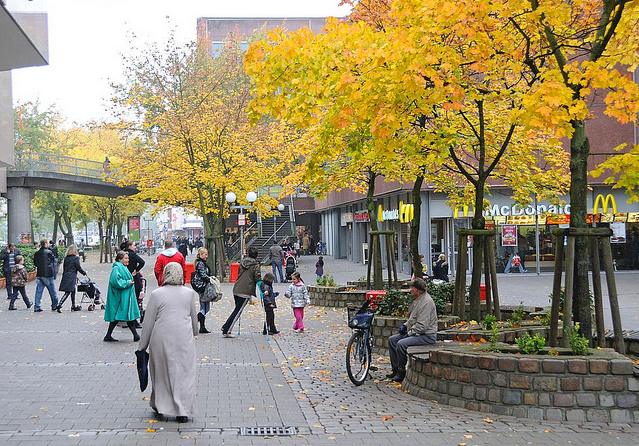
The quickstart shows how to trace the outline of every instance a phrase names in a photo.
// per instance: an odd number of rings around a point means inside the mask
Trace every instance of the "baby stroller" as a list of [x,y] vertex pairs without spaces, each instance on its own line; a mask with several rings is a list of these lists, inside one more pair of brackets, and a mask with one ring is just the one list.
[[80,304],[85,303],[89,304],[87,308],[88,311],[92,311],[95,309],[96,305],[100,305],[101,310],[105,308],[104,303],[101,298],[101,294],[95,282],[94,282],[88,277],[84,277],[79,279],[78,280],[77,291],[82,293],[80,301]]
[[287,281],[291,281],[292,279],[292,275],[296,270],[296,262],[294,254],[288,253],[286,258],[285,259],[285,277]]

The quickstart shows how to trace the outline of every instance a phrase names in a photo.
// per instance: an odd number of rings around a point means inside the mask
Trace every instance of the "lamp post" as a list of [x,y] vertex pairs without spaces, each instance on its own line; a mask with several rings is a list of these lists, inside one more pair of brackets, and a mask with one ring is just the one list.
[[[274,224],[274,241],[277,241],[277,234],[276,236],[277,230],[277,226],[276,217],[274,214],[273,218]],[[280,213],[284,211],[285,207],[284,204],[280,203],[279,203],[277,207],[277,209]]]
[[256,201],[257,197],[257,193],[251,191],[246,194],[246,201],[250,204],[246,205],[236,205],[232,204],[235,203],[237,198],[235,193],[229,192],[224,196],[231,210],[239,210],[238,221],[238,226],[240,226],[240,240],[241,260],[244,256],[244,228],[246,221],[244,215],[244,210],[252,209],[252,204]]

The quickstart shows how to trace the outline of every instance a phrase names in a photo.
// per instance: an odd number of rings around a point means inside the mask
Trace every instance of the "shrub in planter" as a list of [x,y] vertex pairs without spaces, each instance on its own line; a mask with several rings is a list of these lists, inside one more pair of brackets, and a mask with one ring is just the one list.
[[587,338],[583,336],[579,333],[580,328],[580,324],[577,322],[574,327],[570,331],[569,338],[569,342],[572,352],[577,355],[590,355],[589,342]]
[[316,279],[316,284],[319,286],[333,287],[337,286],[335,280],[332,275],[328,274],[326,274]]
[[377,314],[381,316],[387,316],[406,317],[408,314],[408,307],[413,300],[412,296],[409,293],[395,289],[388,289],[383,299],[379,303],[377,309]]
[[427,285],[427,291],[433,299],[436,306],[437,312],[439,316],[445,313],[446,304],[451,303],[453,299],[454,295],[455,285],[454,283],[445,282],[437,284],[430,282]]
[[537,354],[545,347],[546,343],[546,339],[540,335],[536,335],[532,337],[528,334],[527,334],[515,339],[515,341],[521,353],[528,354]]

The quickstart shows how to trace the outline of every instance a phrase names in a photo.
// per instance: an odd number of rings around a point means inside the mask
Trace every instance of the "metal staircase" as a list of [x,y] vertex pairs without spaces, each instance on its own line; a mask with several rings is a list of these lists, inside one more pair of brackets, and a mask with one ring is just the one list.
[[[258,258],[261,262],[268,257],[270,245],[271,247],[274,240],[279,242],[286,237],[293,235],[292,218],[292,209],[287,205],[280,215],[274,217],[260,218],[259,223],[260,229],[257,236],[246,241],[246,248],[252,246],[258,249]],[[229,261],[238,261],[240,258],[239,239],[234,246],[229,247],[227,253]]]

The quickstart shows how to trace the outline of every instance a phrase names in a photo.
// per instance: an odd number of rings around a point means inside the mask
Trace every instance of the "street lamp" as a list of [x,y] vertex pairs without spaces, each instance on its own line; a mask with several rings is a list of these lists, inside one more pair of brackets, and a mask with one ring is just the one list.
[[244,210],[252,209],[252,205],[257,199],[257,193],[251,191],[246,194],[246,201],[250,204],[246,205],[233,205],[236,201],[237,197],[235,193],[229,192],[224,196],[231,210],[239,210],[238,221],[238,226],[240,226],[240,242],[241,258],[245,257],[244,256],[244,227],[246,223],[244,216]]

